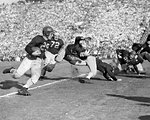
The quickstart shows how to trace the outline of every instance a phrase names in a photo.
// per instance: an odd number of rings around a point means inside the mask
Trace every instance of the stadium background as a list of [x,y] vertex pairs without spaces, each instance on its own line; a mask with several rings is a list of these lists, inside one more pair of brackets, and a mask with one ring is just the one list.
[[[150,120],[150,84],[149,77],[145,78],[127,77],[117,76],[118,78],[122,78],[123,82],[118,82],[106,81],[99,72],[96,77],[92,79],[92,84],[82,84],[77,81],[68,77],[70,77],[78,75],[78,71],[73,71],[72,66],[64,61],[56,66],[53,72],[47,75],[47,79],[40,81],[32,87],[37,87],[36,89],[30,91],[32,95],[29,97],[14,95],[9,94],[17,91],[19,86],[18,84],[24,84],[30,75],[30,73],[28,73],[19,80],[12,79],[11,75],[5,75],[1,72],[6,68],[12,66],[18,67],[21,62],[4,62],[0,64],[0,118],[3,120]],[[136,41],[140,43],[140,38],[144,29],[145,23],[148,23],[149,17],[149,6],[150,2],[147,0],[95,0],[72,0],[56,1],[52,0],[48,2],[40,4],[27,3],[25,4],[15,3],[8,5],[0,5],[0,47],[1,59],[6,60],[14,60],[14,58],[21,57],[24,55],[24,46],[37,34],[41,34],[42,27],[49,24],[59,31],[64,40],[68,40],[72,39],[73,35],[82,33],[83,34],[92,36],[93,40],[90,45],[96,49],[100,50],[100,54],[103,58],[108,56],[113,57],[115,49],[119,47],[121,48],[130,49],[131,44]],[[66,79],[66,81],[38,88],[39,86],[63,80]],[[146,60],[144,67],[149,74],[150,65]],[[80,72],[89,71],[83,67]],[[65,71],[61,69],[65,67]],[[101,41],[107,41],[105,42],[99,42]]]
[[149,7],[150,1],[146,0],[132,0],[134,1],[126,0],[60,0],[50,0],[45,2],[39,3],[38,2],[34,3],[30,2],[26,3],[22,3],[2,4],[0,6],[0,50],[1,56],[0,54],[1,59],[6,60],[14,60],[14,58],[24,56],[25,52],[24,51],[24,47],[35,35],[40,34],[42,29],[45,25],[49,25],[59,32],[64,41],[68,41],[72,39],[75,35],[81,33],[86,36],[90,36],[93,38],[90,42],[91,48],[94,48],[94,52],[99,54],[103,57],[113,57],[115,53],[115,48],[122,48],[130,50],[133,42],[141,42],[140,39],[145,28],[145,26],[148,22],[150,15],[150,9]]

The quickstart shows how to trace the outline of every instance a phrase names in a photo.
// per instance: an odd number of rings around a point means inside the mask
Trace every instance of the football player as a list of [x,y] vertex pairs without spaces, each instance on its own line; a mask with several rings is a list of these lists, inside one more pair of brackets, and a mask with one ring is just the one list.
[[46,46],[48,46],[49,45],[48,40],[51,39],[54,33],[53,27],[47,26],[43,28],[43,32],[42,30],[43,35],[38,35],[36,36],[26,45],[25,50],[27,53],[27,55],[23,60],[18,68],[16,70],[14,67],[8,68],[3,71],[3,74],[10,73],[12,73],[13,78],[19,78],[23,75],[29,70],[31,70],[31,78],[28,79],[26,83],[22,88],[23,89],[18,90],[18,94],[28,96],[31,94],[28,91],[28,89],[29,87],[37,82],[41,74],[41,69],[42,59],[45,59],[45,52]]
[[[97,70],[96,59],[94,56],[90,55],[88,48],[87,50],[88,45],[87,47],[87,40],[90,38],[83,38],[80,36],[79,36],[75,38],[74,49],[73,47],[72,52],[73,54],[71,55],[74,55],[82,61],[78,62],[78,65],[87,65],[90,70],[90,72],[84,77],[86,78],[81,79],[80,82],[87,82],[85,81],[89,82],[90,78],[95,76],[97,74]],[[66,57],[64,59],[68,60],[67,59],[67,55],[68,56],[67,54]]]
[[113,67],[109,64],[105,62],[104,62],[98,58],[96,58],[97,70],[100,70],[98,71],[102,72],[104,78],[105,78],[110,81],[122,81],[122,79],[117,79],[114,73],[114,71]]
[[85,79],[85,81],[89,82],[90,78],[96,75],[97,72],[96,59],[94,56],[91,56],[86,48],[87,48],[87,44],[86,43],[85,38],[81,37],[83,36],[79,36],[75,38],[75,43],[73,44],[66,45],[66,46],[62,48],[56,58],[57,61],[59,62],[64,59],[70,63],[74,65],[80,65],[78,66],[87,65],[89,67],[90,71],[86,76]]
[[59,33],[55,32],[57,33],[53,34],[53,36],[49,39],[48,39],[47,43],[48,41],[48,46],[46,48],[45,55],[46,57],[44,61],[44,66],[41,73],[41,77],[40,77],[41,79],[45,77],[47,71],[50,72],[53,70],[56,64],[56,62],[55,58],[61,48],[63,47],[64,43],[62,39],[60,39],[60,37]]
[[136,52],[136,53],[141,55],[142,56],[144,60],[148,60],[150,63],[150,39],[149,41],[150,38],[150,34],[147,40],[144,44],[137,43],[133,43],[132,48],[132,50]]
[[64,59],[70,63],[74,65],[78,65],[80,66],[84,65],[82,66],[88,65],[89,69],[90,67],[90,72],[88,74],[85,78],[80,78],[79,81],[80,82],[82,83],[89,82],[90,78],[96,75],[97,71],[98,70],[103,73],[103,76],[108,80],[118,81],[120,80],[121,82],[121,79],[117,79],[114,74],[113,72],[113,68],[108,64],[104,62],[102,62],[99,58],[95,58],[95,57],[90,55],[89,51],[86,49],[87,47],[86,39],[80,36],[78,36],[77,38],[76,36],[75,42],[74,44],[70,44],[66,47],[65,52],[65,54]]
[[121,49],[117,49],[116,51],[117,55],[117,58],[121,66],[122,71],[126,73],[128,72],[127,63],[129,59],[129,54],[131,53],[127,50]]
[[[129,57],[129,61],[128,59],[127,65],[130,66],[130,65],[133,66],[134,69],[137,74],[140,74],[140,70],[139,72],[137,65],[139,64],[142,64],[144,60],[143,61],[143,57],[139,54],[138,55],[135,51],[131,51]],[[133,70],[133,72],[134,72],[134,71]]]
[[[113,71],[113,67],[110,67],[112,66],[108,64],[104,62],[103,62],[98,58],[97,57],[95,62],[94,60],[94,62],[90,60],[91,64],[90,62],[89,66],[94,68],[91,68],[97,71],[98,70],[103,73],[103,75],[107,80],[116,81],[121,81],[121,79],[117,79],[114,74]],[[87,48],[86,40],[89,40],[86,38],[82,39],[80,39],[79,42],[75,41],[75,43],[79,44],[77,45],[76,45],[75,49],[79,58],[82,60],[85,60],[87,64],[89,61],[87,61],[88,57],[89,55],[90,57],[90,54],[86,48]],[[85,79],[80,79],[80,82],[84,82],[82,83],[86,82]],[[93,75],[96,75],[96,71],[95,74]],[[94,66],[95,64],[96,66],[96,67]],[[92,75],[91,77],[93,77]]]

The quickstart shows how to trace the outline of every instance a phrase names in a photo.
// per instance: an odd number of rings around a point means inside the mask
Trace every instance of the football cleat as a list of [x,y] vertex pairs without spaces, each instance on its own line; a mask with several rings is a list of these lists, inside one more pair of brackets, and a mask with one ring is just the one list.
[[31,95],[28,91],[28,88],[23,87],[23,89],[22,87],[19,91],[18,89],[18,95],[28,96],[32,96]]
[[8,68],[4,70],[3,69],[3,74],[11,73],[11,70],[16,68],[12,67],[9,67],[11,68]]
[[111,78],[107,79],[110,81],[115,81]]

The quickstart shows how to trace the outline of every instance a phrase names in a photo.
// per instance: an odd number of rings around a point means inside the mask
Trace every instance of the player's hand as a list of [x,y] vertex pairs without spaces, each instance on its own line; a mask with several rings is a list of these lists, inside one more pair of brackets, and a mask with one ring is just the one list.
[[89,51],[85,51],[84,55],[87,56],[91,55],[90,54],[90,52]]
[[33,47],[31,48],[33,52],[32,53],[33,56],[40,56],[41,54],[41,52],[40,48],[36,47]]
[[88,56],[91,54],[87,51],[83,52],[81,52],[80,55],[81,57]]

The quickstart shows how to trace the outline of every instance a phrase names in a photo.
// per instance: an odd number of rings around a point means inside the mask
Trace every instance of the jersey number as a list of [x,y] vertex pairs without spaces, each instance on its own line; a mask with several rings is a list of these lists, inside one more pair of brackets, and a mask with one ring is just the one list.
[[51,47],[58,49],[60,44],[60,43],[55,41],[51,41],[51,43],[50,47],[53,48]]
[[47,43],[45,42],[43,43],[45,44],[40,47],[44,49],[45,47],[46,49],[53,48],[58,49],[60,45],[60,43],[55,41],[51,41],[51,43]]

